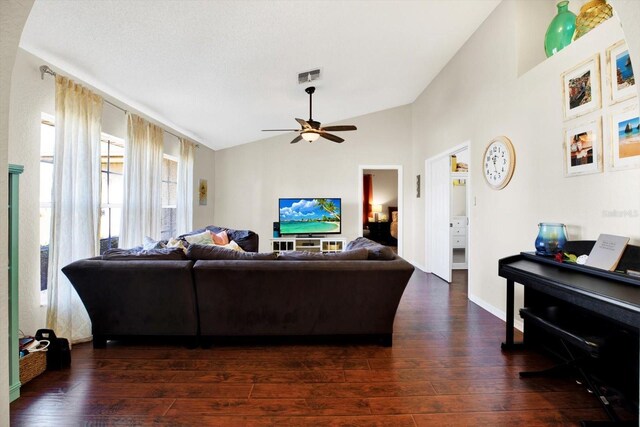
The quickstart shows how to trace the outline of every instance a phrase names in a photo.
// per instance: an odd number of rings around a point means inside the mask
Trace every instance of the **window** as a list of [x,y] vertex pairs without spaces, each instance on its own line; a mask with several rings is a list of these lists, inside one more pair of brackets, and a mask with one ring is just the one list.
[[102,134],[101,143],[101,195],[100,240],[100,254],[103,254],[106,250],[118,247],[119,236],[121,229],[120,225],[123,202],[123,172],[124,150],[124,141],[109,135]]
[[177,159],[164,154],[162,166],[162,208],[161,231],[161,239],[168,239],[175,235],[176,230],[177,180]]
[[[100,254],[111,248],[117,248],[120,231],[120,225],[123,200],[123,175],[124,141],[107,134],[103,133],[101,137],[101,213],[99,230],[100,246]],[[55,145],[55,134],[54,117],[42,114],[41,130],[40,169],[40,287],[42,292],[47,289],[47,274],[51,226],[52,204],[53,174],[53,161]]]
[[50,234],[52,207],[53,169],[53,159],[55,143],[55,128],[53,124],[53,117],[48,115],[42,114],[41,129],[40,166],[40,217],[39,221],[40,239],[40,287],[41,291],[47,290],[47,276]]

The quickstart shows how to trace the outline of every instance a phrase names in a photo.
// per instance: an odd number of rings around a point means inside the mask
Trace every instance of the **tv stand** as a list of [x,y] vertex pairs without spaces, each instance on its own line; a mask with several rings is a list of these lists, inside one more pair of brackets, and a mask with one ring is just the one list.
[[271,239],[271,247],[273,252],[299,251],[320,252],[327,253],[344,251],[346,244],[346,239],[341,237],[330,238],[315,235],[317,236],[305,237],[283,237]]

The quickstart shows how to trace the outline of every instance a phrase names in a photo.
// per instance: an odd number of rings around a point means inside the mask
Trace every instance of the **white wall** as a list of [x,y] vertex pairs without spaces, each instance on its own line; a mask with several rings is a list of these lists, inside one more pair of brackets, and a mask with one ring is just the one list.
[[[359,177],[359,165],[402,165],[406,168],[410,164],[411,138],[411,118],[409,105],[346,120],[342,124],[356,124],[358,131],[340,133],[346,140],[341,145],[322,139],[312,143],[302,141],[296,144],[290,144],[293,135],[289,134],[215,152],[215,217],[217,225],[233,228],[251,228],[260,235],[260,251],[269,250],[269,240],[272,235],[272,223],[278,220],[277,202],[279,197],[342,197],[342,235],[349,240],[358,236],[361,231],[359,221],[360,199],[358,192]],[[405,212],[409,211],[414,194],[405,191]],[[409,175],[404,175],[404,189],[413,189],[414,183]]]
[[[596,239],[601,232],[630,236],[633,244],[640,244],[640,169],[621,171],[609,171],[610,153],[606,152],[604,173],[568,178],[563,177],[563,134],[561,74],[596,53],[600,53],[602,65],[606,48],[624,37],[615,17],[518,78],[518,42],[512,36],[516,31],[518,10],[515,1],[501,3],[497,8],[413,105],[414,137],[413,141],[414,167],[419,174],[426,159],[467,140],[471,140],[470,155],[471,196],[470,217],[470,264],[469,297],[500,316],[504,316],[505,298],[505,283],[496,273],[498,259],[525,250],[532,250],[537,231],[537,223],[544,221],[562,222],[568,225],[571,239]],[[517,164],[511,183],[501,191],[493,191],[485,184],[481,171],[481,159],[484,148],[492,138],[499,135],[507,135],[515,145]],[[424,225],[417,219],[413,236],[417,236],[413,257],[424,260]],[[604,102],[604,142],[609,138],[608,114],[609,106]],[[637,214],[629,216],[607,216],[606,211],[631,211]],[[414,217],[424,219],[424,205],[417,204]],[[606,85],[603,99],[607,99]],[[598,117],[598,112],[587,117]]]
[[[193,229],[203,228],[208,225],[215,225],[214,216],[215,182],[215,164],[216,152],[201,145],[195,151],[193,185],[194,194],[193,197],[194,204],[193,211]],[[199,206],[199,179],[206,179],[208,183],[207,205]]]
[[[50,75],[41,80],[38,67],[45,61],[19,48],[13,71],[11,96],[8,157],[10,163],[24,165],[24,171],[20,180],[20,329],[26,333],[35,333],[37,329],[45,327],[46,319],[46,306],[40,305],[39,208],[39,193],[40,127],[41,113],[55,115],[55,82]],[[126,116],[121,109],[105,103],[103,109],[102,130],[110,135],[124,139],[126,135]],[[213,150],[202,146],[196,150],[196,160],[194,164],[194,176],[203,176],[213,181]],[[197,206],[197,183],[194,187],[194,227],[203,217],[212,216],[213,211],[212,206],[204,207]],[[177,137],[164,132],[164,151],[175,157],[179,157],[179,143]]]
[[[8,153],[10,100],[12,72],[19,41],[26,20],[33,4],[33,0],[6,0],[0,3],[0,206],[7,207],[8,183],[7,179],[8,171]],[[3,272],[0,276],[0,327],[0,426],[9,426],[9,408],[8,323],[8,298],[8,275]],[[6,231],[8,226],[7,211],[4,207],[0,212],[0,265],[8,266],[8,254],[7,249],[8,241]]]

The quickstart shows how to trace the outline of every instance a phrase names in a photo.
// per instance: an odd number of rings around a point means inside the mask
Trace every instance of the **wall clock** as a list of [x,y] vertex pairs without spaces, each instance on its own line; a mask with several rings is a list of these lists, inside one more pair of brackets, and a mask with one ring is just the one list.
[[483,172],[485,179],[490,187],[497,190],[504,188],[509,182],[514,172],[516,160],[515,152],[512,142],[506,137],[500,136],[495,138],[490,142],[485,151],[483,157]]

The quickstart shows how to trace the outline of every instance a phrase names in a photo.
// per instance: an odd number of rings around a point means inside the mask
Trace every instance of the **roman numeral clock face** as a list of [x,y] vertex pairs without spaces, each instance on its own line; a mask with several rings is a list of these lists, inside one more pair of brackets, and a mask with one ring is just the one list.
[[508,138],[500,136],[490,142],[485,151],[483,158],[483,173],[488,185],[497,190],[504,188],[509,182],[513,174],[515,166],[515,151],[511,142]]

